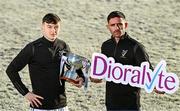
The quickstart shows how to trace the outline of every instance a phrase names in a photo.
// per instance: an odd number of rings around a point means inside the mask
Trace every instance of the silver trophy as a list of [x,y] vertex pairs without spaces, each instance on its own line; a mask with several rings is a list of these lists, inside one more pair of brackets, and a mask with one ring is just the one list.
[[65,71],[64,75],[61,75],[60,79],[63,79],[69,82],[77,83],[75,82],[77,81],[75,81],[78,76],[76,72],[76,70],[81,69],[82,69],[83,74],[85,78],[84,85],[85,90],[87,89],[88,85],[88,71],[90,67],[90,61],[86,58],[73,53],[68,53],[65,58],[61,60],[61,64],[63,64],[67,66],[68,67],[69,67],[67,71]]

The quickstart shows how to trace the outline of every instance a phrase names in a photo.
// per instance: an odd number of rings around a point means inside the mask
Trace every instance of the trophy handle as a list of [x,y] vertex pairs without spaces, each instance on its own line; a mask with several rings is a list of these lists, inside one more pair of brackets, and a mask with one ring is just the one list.
[[89,60],[85,58],[85,61],[81,61],[86,63],[83,64],[82,62],[83,66],[84,69],[83,74],[85,78],[84,85],[84,90],[87,91],[88,85],[88,71],[90,67],[90,65],[91,65]]

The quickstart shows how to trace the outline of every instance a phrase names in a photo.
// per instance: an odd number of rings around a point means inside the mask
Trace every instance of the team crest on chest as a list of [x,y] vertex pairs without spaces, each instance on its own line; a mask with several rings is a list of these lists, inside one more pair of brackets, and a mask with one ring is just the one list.
[[122,58],[126,58],[126,53],[127,55],[128,50],[122,50],[121,55]]

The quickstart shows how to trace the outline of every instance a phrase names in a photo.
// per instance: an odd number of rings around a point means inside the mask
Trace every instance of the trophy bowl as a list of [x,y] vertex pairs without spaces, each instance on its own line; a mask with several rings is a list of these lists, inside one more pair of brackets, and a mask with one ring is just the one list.
[[62,77],[59,78],[62,79],[63,79],[69,82],[77,83],[77,81],[75,81],[78,76],[76,72],[76,70],[82,68],[83,66],[82,62],[83,58],[83,57],[80,56],[73,53],[69,53],[68,55],[67,53],[67,58],[66,62],[67,64],[66,65],[71,68],[67,70]]

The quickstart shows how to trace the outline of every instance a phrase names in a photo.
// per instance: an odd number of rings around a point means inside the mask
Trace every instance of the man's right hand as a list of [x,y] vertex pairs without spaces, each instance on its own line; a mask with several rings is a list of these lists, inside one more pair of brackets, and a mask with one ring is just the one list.
[[40,99],[44,99],[44,98],[31,92],[28,92],[25,96],[25,97],[30,103],[33,108],[35,104],[36,107],[40,107],[38,106],[43,104],[38,100]]
[[91,81],[91,82],[98,83],[102,83],[102,79],[98,79],[90,77],[89,77]]

